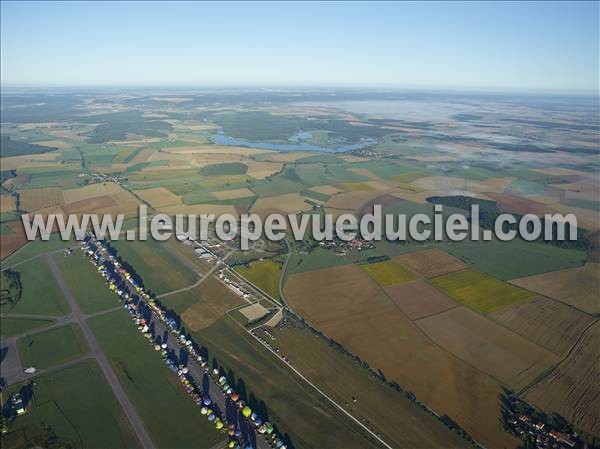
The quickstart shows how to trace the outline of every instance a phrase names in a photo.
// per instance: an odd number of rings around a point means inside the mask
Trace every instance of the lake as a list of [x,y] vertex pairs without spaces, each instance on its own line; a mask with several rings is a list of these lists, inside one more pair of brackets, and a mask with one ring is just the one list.
[[304,142],[284,144],[280,144],[263,142],[254,142],[242,139],[237,139],[226,136],[222,134],[215,134],[210,136],[210,140],[214,143],[220,145],[249,147],[247,148],[265,149],[277,151],[284,151],[288,152],[295,151],[316,151],[333,153],[337,153],[357,150],[368,147],[376,143],[376,139],[368,138],[362,139],[361,142],[354,144],[342,145],[338,147],[325,147],[311,144]]

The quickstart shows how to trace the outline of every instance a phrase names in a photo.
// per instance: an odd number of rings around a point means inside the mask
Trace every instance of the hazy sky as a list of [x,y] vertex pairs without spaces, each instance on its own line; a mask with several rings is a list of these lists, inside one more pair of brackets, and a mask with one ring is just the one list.
[[579,3],[540,2],[536,3],[373,3],[314,2],[308,3],[171,3],[34,3],[1,1],[1,75],[3,84],[33,85],[293,85],[503,88],[578,90],[598,90],[599,65],[599,8],[597,2]]

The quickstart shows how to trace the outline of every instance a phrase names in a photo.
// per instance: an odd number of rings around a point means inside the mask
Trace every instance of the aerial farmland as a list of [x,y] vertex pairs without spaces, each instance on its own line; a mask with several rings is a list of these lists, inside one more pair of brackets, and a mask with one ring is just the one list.
[[26,4],[2,1],[2,69],[0,163],[0,438],[2,449],[468,449],[591,449],[600,447],[600,116],[597,65],[597,2],[476,3],[378,2],[203,3],[113,2]]

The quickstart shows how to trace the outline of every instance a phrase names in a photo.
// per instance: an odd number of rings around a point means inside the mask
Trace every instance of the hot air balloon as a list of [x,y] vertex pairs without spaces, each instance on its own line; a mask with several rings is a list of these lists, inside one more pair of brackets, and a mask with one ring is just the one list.
[[245,406],[242,411],[242,413],[245,418],[249,418],[251,416],[252,412],[251,408],[247,406]]
[[265,428],[265,432],[268,434],[272,434],[273,430],[274,430],[273,425],[269,422],[265,422],[264,424]]

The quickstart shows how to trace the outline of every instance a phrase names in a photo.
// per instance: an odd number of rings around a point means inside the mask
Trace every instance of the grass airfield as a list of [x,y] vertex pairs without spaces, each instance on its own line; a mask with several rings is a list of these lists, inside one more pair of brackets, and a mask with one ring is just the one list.
[[[163,213],[267,214],[315,211],[362,214],[379,202],[387,211],[432,214],[431,197],[467,197],[491,203],[500,213],[576,213],[581,235],[595,236],[600,226],[595,134],[568,128],[588,112],[556,118],[562,127],[542,130],[524,121],[507,122],[497,116],[453,117],[419,126],[402,119],[365,118],[336,106],[257,106],[253,112],[232,104],[195,113],[183,102],[169,102],[170,111],[157,108],[155,101],[140,95],[131,100],[133,111],[100,103],[69,119],[29,122],[9,117],[2,125],[2,159],[1,230],[2,266],[20,273],[24,293],[17,305],[2,308],[2,337],[37,331],[63,334],[64,328],[43,331],[52,321],[34,315],[66,316],[70,311],[43,258],[50,251],[85,314],[103,312],[117,304],[88,263],[60,253],[75,242],[48,241],[27,242],[18,221],[19,214],[122,213],[134,223],[139,203]],[[497,397],[502,387],[511,387],[548,413],[556,410],[586,432],[600,433],[594,397],[598,387],[589,346],[595,337],[598,311],[593,300],[599,277],[595,246],[558,246],[535,242],[377,242],[372,249],[339,252],[308,241],[292,244],[293,252],[287,267],[284,290],[287,301],[302,318],[439,413],[445,414],[487,447],[517,447],[518,441],[499,427]],[[261,399],[297,447],[318,447],[325,434],[331,447],[343,439],[348,447],[370,447],[370,439],[299,381],[289,379],[288,369],[253,341],[227,313],[240,304],[221,284],[209,284],[164,298],[201,341]],[[274,330],[278,344],[298,369],[395,444],[424,445],[442,440],[463,444],[436,421],[382,385],[358,364],[299,325]],[[121,318],[113,313],[92,319],[95,331],[137,408],[152,428],[158,426],[157,416],[148,411],[165,402],[179,409],[180,400],[158,368],[126,361],[125,352],[136,348],[136,336],[111,326]],[[162,294],[191,286],[209,267],[179,244],[149,242],[117,242],[114,246],[155,293]],[[277,246],[267,251],[231,257],[243,263],[235,271],[277,300],[282,263]],[[197,428],[196,410],[185,405],[153,436],[167,447],[185,446],[201,440],[214,443],[210,429]],[[507,149],[488,137],[499,133],[513,136],[525,133],[542,146],[556,149],[541,157],[534,151]],[[79,352],[57,341],[56,360],[48,360],[20,345],[25,360],[52,365]],[[276,151],[267,147],[294,143],[288,139],[302,131],[312,136],[301,143],[318,146],[322,151]],[[101,442],[112,447],[130,446],[130,431],[121,427],[118,434],[98,436]],[[59,385],[78,365],[39,378],[44,389],[48,378]],[[335,153],[336,148],[361,143],[366,139],[376,139],[364,150]],[[247,144],[230,145],[212,143],[217,132]],[[73,439],[73,429],[57,421],[54,429],[65,439]],[[40,431],[33,413],[21,425],[25,432]],[[66,400],[59,386],[47,390],[57,405]],[[567,379],[577,379],[581,387],[572,399]],[[98,412],[102,418],[113,405],[108,394]],[[354,403],[349,392],[363,389],[371,393]],[[526,119],[540,119],[538,111],[523,106]],[[82,433],[83,448],[97,436],[91,431]],[[567,144],[576,133],[582,148],[574,149]],[[480,129],[485,136],[475,141],[467,137]],[[54,415],[47,404],[34,413]],[[180,419],[187,436],[176,436]],[[81,362],[92,373],[92,361]],[[500,111],[508,113],[500,103],[492,105]],[[262,378],[280,379],[278,386]],[[432,139],[432,132],[448,138]]]

